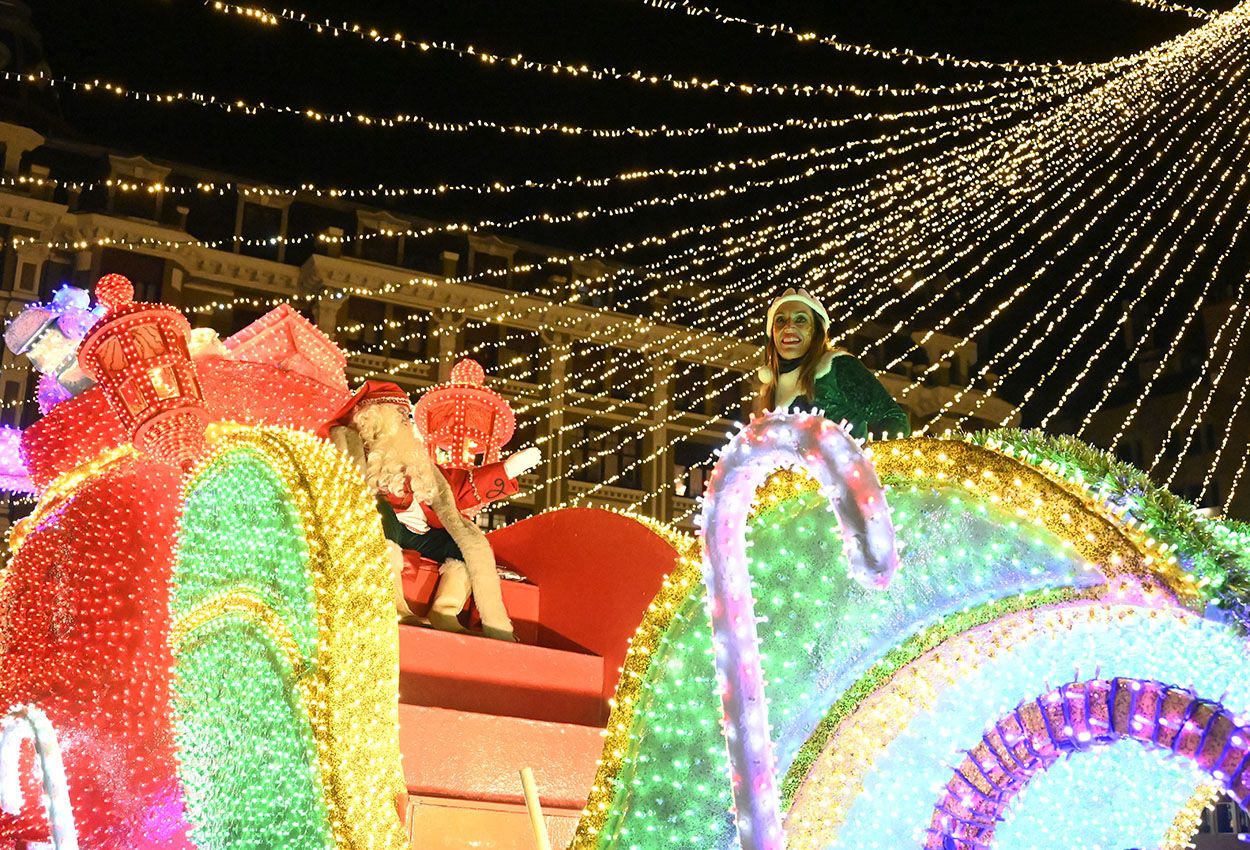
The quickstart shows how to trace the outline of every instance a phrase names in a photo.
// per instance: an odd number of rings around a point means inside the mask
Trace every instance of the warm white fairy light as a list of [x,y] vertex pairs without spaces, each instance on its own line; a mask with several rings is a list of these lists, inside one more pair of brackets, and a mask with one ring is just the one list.
[[[901,137],[897,135],[868,141],[858,140],[821,151],[814,148],[799,154],[777,151],[730,160],[721,160],[702,166],[679,168],[630,169],[599,177],[575,177],[507,182],[498,181],[420,186],[378,184],[367,187],[340,187],[306,182],[296,187],[259,186],[227,179],[198,181],[194,186],[110,178],[91,181],[62,181],[47,177],[0,177],[0,186],[26,187],[63,186],[80,191],[105,188],[127,193],[162,194],[176,197],[209,194],[223,195],[236,193],[245,197],[333,198],[373,200],[469,193],[486,195],[511,193],[522,190],[555,190],[572,187],[599,188],[657,178],[705,177],[725,171],[760,168],[793,156],[800,158],[837,152],[855,145],[876,143]],[[767,125],[757,125],[752,129],[757,135],[772,130],[803,126],[807,129],[833,129],[861,122],[891,124],[949,113],[959,113],[978,106],[1011,102],[1011,97],[998,96],[936,105],[893,113],[865,112],[839,119],[812,119],[807,125],[794,120]]]
[[[914,282],[912,286],[903,294],[892,299],[890,303],[897,303],[898,300],[911,294],[923,283],[928,279],[926,278]],[[846,332],[842,334],[840,338],[844,338],[859,330],[859,326],[849,326]],[[964,243],[969,247],[964,248],[961,253],[966,253],[970,252],[975,242]],[[931,232],[922,227],[918,227],[917,231],[924,234],[928,238]],[[891,252],[897,256],[905,256],[905,252],[902,249]],[[945,294],[945,290],[934,295],[934,300],[940,299]],[[901,326],[902,322],[900,322],[891,333],[897,333]],[[1038,133],[1037,136],[1043,140],[1047,138],[1047,135]],[[947,289],[954,285],[954,281],[948,281]],[[927,205],[930,209],[936,206],[930,202]],[[851,273],[849,271],[842,274],[844,278]],[[1061,134],[1056,137],[1062,139],[1066,137]],[[1040,141],[1036,144],[1044,144],[1044,142]],[[883,305],[882,309],[889,305]],[[940,187],[944,183],[939,183]],[[888,338],[888,336],[882,339]]]
[[[969,342],[1002,312],[1026,291],[1039,277],[1040,271],[1030,279],[1014,288],[1009,295],[993,307],[987,316],[975,325],[972,332],[966,335],[962,341],[946,351],[922,372],[921,379],[935,371],[963,345]],[[922,345],[938,331],[950,323],[979,299],[982,294],[988,291],[988,286],[980,289],[967,300],[938,322],[934,329],[927,331],[917,343],[917,346]],[[1098,194],[1083,198],[1077,206],[1062,217],[1057,225],[1052,226],[1038,242],[1044,241],[1056,233]],[[997,274],[996,279],[1001,279],[1021,263],[1018,258],[1004,271]],[[886,368],[894,368],[906,355],[905,353],[895,358]],[[902,391],[904,396],[921,383],[918,381]],[[1090,219],[1082,233],[1088,233],[1094,221]],[[1182,66],[1186,64],[1186,57],[1176,56],[1173,60],[1179,60]],[[1045,265],[1053,264],[1053,259]]]
[[[645,462],[658,454],[660,450],[655,451],[657,452],[652,452],[652,455],[648,456],[643,459],[639,459],[639,461],[635,461],[635,464],[631,464],[631,466],[635,466],[641,462]],[[583,497],[591,495],[596,490],[592,490],[581,496]],[[601,486],[605,486],[611,482],[609,481],[605,481],[604,484],[600,485],[601,490]]]
[[[1125,432],[1135,420],[1159,377],[1175,354],[1186,331],[1195,317],[1199,315],[1234,246],[1243,231],[1247,219],[1245,215],[1238,217],[1232,234],[1210,273],[1205,276],[1202,288],[1193,306],[1186,312],[1179,329],[1172,335],[1153,372],[1145,383],[1129,411],[1121,420],[1116,432],[1110,441],[1111,446],[1118,445]],[[1186,269],[1190,269],[1204,251],[1209,241],[1205,240],[1194,249],[1194,255]],[[1233,191],[1234,196],[1246,183],[1247,177],[1243,174]],[[1216,225],[1222,220],[1222,216],[1217,216]],[[1179,277],[1182,281],[1185,276],[1183,271]],[[1212,226],[1212,236],[1216,226]]]
[[[1100,343],[1089,357],[1088,361],[1068,387],[1055,405],[1041,420],[1041,428],[1045,426],[1063,407],[1065,403],[1093,368],[1095,363],[1114,339],[1114,335],[1109,335],[1107,339]],[[1117,325],[1123,325],[1128,321],[1134,310],[1154,282],[1160,279],[1161,271],[1175,251],[1179,244],[1173,244],[1155,266],[1155,270],[1148,281],[1125,307]],[[1114,374],[1108,382],[1108,389],[1100,400],[1081,421],[1080,431],[1084,431],[1095,414],[1103,405],[1110,395],[1110,389],[1124,372],[1125,365],[1132,361],[1131,356],[1116,367]],[[1156,318],[1168,305],[1176,290],[1176,286],[1169,286],[1164,295],[1164,299],[1148,323],[1150,327],[1154,326]],[[1130,275],[1141,267],[1150,254],[1144,254],[1140,259],[1135,261],[1128,273]],[[1195,217],[1202,213],[1210,204],[1211,197],[1207,196]],[[1106,380],[1105,375],[1100,374],[1099,382]],[[1229,174],[1229,169],[1225,169],[1225,176]],[[1224,211],[1228,210],[1228,205],[1224,205]],[[1135,346],[1134,357],[1139,346]],[[1188,267],[1193,267],[1192,260]]]
[[[1174,197],[1173,193],[1200,164],[1208,161],[1207,155],[1213,139],[1207,138],[1200,143],[1200,149],[1173,163],[1148,197],[1120,224],[1107,242],[1112,249],[1102,257],[1101,269],[1096,274],[1086,274],[1100,257],[1097,252],[1090,255],[1076,273],[1068,277],[1055,298],[1047,306],[1061,302],[1062,308],[1042,332],[1029,336],[1027,332],[1047,314],[1045,307],[1032,317],[1007,345],[994,352],[967,384],[954,394],[920,431],[926,432],[1019,344],[1029,340],[1029,347],[1011,360],[957,424],[961,426],[982,407],[996,387],[1014,373],[1072,310],[1077,309],[1103,272],[1136,241],[1144,224],[1149,222],[1149,213]],[[1174,122],[1170,116],[1156,115],[1153,137],[1136,146],[1136,153],[1155,159],[1163,158],[1180,143],[1181,135],[1174,132],[1175,126],[1202,103],[1207,104],[1205,92],[1192,95]],[[1128,286],[1130,278],[1122,277],[1114,292],[1102,294],[1087,321],[1068,338],[1063,351],[1053,357],[1049,369],[1033,382],[1019,402],[1021,408],[1055,371],[1067,355],[1092,328],[1107,306],[1119,303],[1119,293]],[[1224,109],[1216,118],[1218,127],[1223,120],[1240,114],[1236,106]],[[1118,190],[1112,201],[1119,202],[1132,186],[1130,182]],[[1166,133],[1167,139],[1161,150],[1154,152],[1159,136]],[[1067,296],[1068,289],[1079,280],[1081,284],[1074,297]],[[1246,74],[1246,68],[1237,70],[1232,83]],[[1236,138],[1227,141],[1221,151],[1236,143]]]
[[[711,91],[744,95],[786,95],[801,96],[849,94],[857,96],[895,94],[904,91],[927,93],[976,90],[985,87],[1010,85],[1015,76],[998,81],[940,86],[918,85],[909,90],[898,90],[888,86],[868,87],[822,83],[763,83],[709,79],[666,72],[659,73],[553,60],[534,60],[521,54],[503,55],[487,51],[471,44],[460,44],[446,40],[414,40],[396,32],[387,33],[378,28],[347,21],[318,20],[305,13],[285,8],[277,12],[257,6],[245,6],[216,0],[211,6],[215,11],[273,25],[280,21],[301,25],[315,34],[336,37],[355,37],[371,44],[386,45],[423,52],[438,51],[482,64],[548,75],[561,75],[598,81],[608,80],[669,88],[680,91]],[[847,49],[870,55],[916,63],[926,61],[980,68],[997,67],[1012,71],[1055,70],[1052,66],[1011,67],[1009,63],[983,63],[951,56],[923,56],[909,51],[891,51],[871,46],[840,43]]]
[[[1148,317],[1142,331],[1123,362],[1119,364],[1110,377],[1106,379],[1106,387],[1096,403],[1087,410],[1077,431],[1078,436],[1083,435],[1099,411],[1105,406],[1128,364],[1135,363],[1144,341],[1149,338],[1157,321],[1172,301],[1179,287],[1170,285],[1166,291],[1161,303],[1155,312]],[[1226,200],[1217,213],[1212,230],[1222,221],[1232,207],[1236,196],[1250,179],[1250,173],[1244,173],[1237,181],[1235,189],[1226,196]],[[1174,243],[1170,245],[1152,274],[1151,279],[1159,277],[1171,258],[1182,248],[1182,237],[1178,237]],[[1198,244],[1186,265],[1176,277],[1181,280],[1193,269],[1205,246]],[[1187,233],[1210,204],[1212,197],[1208,197],[1193,218],[1187,224],[1182,234]],[[1208,277],[1194,310],[1200,306],[1209,290],[1210,282]],[[1231,162],[1221,175],[1221,182],[1227,180],[1237,166]],[[1193,313],[1187,311],[1185,320],[1186,325]],[[1105,379],[1100,376],[1100,382]]]
[[1131,3],[1160,11],[1179,13],[1200,20],[1211,20],[1220,13],[1195,8],[1181,4],[1169,2],[1165,0],[1126,0]]
[[[1247,395],[1247,390],[1250,386],[1250,380],[1242,380],[1239,384],[1238,395],[1233,407],[1227,418],[1228,425],[1221,443],[1220,450],[1221,455],[1233,432],[1232,425],[1238,415],[1243,409]],[[1224,501],[1227,506],[1233,504],[1242,478],[1250,464],[1250,451],[1243,451],[1241,461],[1231,479],[1229,488]],[[1204,496],[1216,469],[1216,464],[1212,463],[1204,480],[1199,500],[1200,502]]]
[[[1165,433],[1159,450],[1152,462],[1149,471],[1153,472],[1167,452],[1172,436],[1186,422],[1190,423],[1183,442],[1178,448],[1174,462],[1164,482],[1164,486],[1170,487],[1181,468],[1183,459],[1204,421],[1210,405],[1217,395],[1250,317],[1250,310],[1246,306],[1246,282],[1244,277],[1239,277],[1237,292],[1227,316],[1215,335],[1199,374],[1212,377],[1206,382],[1196,381],[1188,388],[1183,405]],[[1225,347],[1224,358],[1218,368],[1212,368],[1215,356],[1219,350],[1223,334],[1241,314],[1232,338]],[[1189,409],[1198,388],[1203,383],[1207,383],[1207,392],[1198,410],[1190,416]]]
[[[956,57],[948,54],[934,53],[926,54],[904,48],[882,48],[871,45],[846,42],[835,36],[801,31],[789,24],[780,22],[766,23],[728,14],[716,8],[698,5],[685,0],[640,0],[645,6],[668,11],[678,11],[692,17],[707,17],[719,23],[748,28],[761,35],[786,38],[800,44],[819,44],[850,54],[918,64],[931,64],[967,68],[1000,70],[1013,73],[1030,72],[1050,73],[1087,63],[1033,62],[1012,61],[1000,62]],[[1112,64],[1125,60],[1113,60]]]

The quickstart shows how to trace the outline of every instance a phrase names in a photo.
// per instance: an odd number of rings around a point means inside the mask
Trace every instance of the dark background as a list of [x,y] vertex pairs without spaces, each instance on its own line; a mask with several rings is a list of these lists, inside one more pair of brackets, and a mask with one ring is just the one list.
[[[190,90],[245,100],[384,115],[405,111],[452,121],[478,118],[530,124],[556,122],[601,127],[767,122],[787,117],[825,117],[918,105],[901,98],[750,96],[540,74],[428,52],[313,34],[290,22],[271,27],[214,12],[194,0],[118,0],[108,3],[39,0],[31,5],[54,73],[81,80],[112,80],[136,90],[163,92]],[[281,184],[312,182],[342,186],[423,185],[607,175],[634,168],[687,167],[771,152],[832,145],[847,131],[796,130],[753,136],[605,140],[554,136],[521,137],[494,132],[434,133],[416,127],[380,128],[317,125],[297,118],[232,116],[203,108],[129,103],[105,94],[61,94],[64,118],[83,140]],[[422,40],[446,39],[507,55],[757,82],[853,82],[865,85],[958,82],[999,76],[993,71],[914,65],[850,56],[819,44],[804,44],[626,0],[534,2],[407,2],[329,3],[307,1],[293,8],[337,21],[344,19]],[[778,21],[850,41],[997,60],[1097,61],[1142,50],[1195,25],[1191,18],[1138,7],[1124,0],[962,0],[872,0],[858,3],[728,2],[723,11],[766,22]],[[657,178],[620,190],[520,191],[509,197],[464,194],[408,204],[426,215],[476,220],[541,210],[560,211],[701,186],[700,180]],[[629,226],[612,220],[587,226],[529,227],[519,235],[572,248],[615,241]],[[715,205],[703,204],[678,209],[677,223],[724,218]],[[638,232],[653,232],[667,215],[657,209]],[[754,192],[746,203],[762,206],[783,199]]]

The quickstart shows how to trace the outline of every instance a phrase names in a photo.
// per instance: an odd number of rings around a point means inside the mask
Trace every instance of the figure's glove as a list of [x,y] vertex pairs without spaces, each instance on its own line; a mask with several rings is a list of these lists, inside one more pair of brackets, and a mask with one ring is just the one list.
[[542,459],[542,452],[536,447],[530,447],[511,455],[504,460],[504,469],[508,476],[514,479],[538,466]]

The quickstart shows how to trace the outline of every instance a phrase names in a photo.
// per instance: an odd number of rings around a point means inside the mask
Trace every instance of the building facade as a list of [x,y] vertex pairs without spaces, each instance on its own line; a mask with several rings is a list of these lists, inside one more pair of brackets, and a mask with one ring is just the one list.
[[[1145,323],[1130,315],[1120,342],[1126,357],[1133,348],[1138,351],[1107,406],[1091,419],[1085,437],[1090,443],[1111,448],[1120,459],[1146,470],[1154,466],[1153,477],[1162,485],[1174,473],[1169,489],[1214,515],[1244,518],[1250,515],[1247,448],[1250,443],[1250,417],[1244,409],[1246,364],[1250,363],[1250,333],[1240,333],[1246,307],[1236,299],[1232,277],[1214,282],[1211,295],[1199,311],[1188,334],[1178,341],[1156,330],[1145,331]],[[1115,436],[1136,405],[1138,410],[1114,446]],[[1060,425],[1063,430],[1076,430],[1075,421]]]
[[[173,303],[198,326],[210,326],[224,337],[245,327],[279,302],[288,301],[349,352],[350,379],[386,376],[414,393],[446,379],[453,364],[463,356],[475,357],[518,414],[517,446],[538,443],[546,464],[523,482],[522,494],[483,519],[497,526],[541,510],[577,504],[631,510],[688,528],[714,451],[747,408],[760,342],[661,321],[655,316],[697,303],[701,293],[684,291],[680,281],[627,288],[620,267],[513,239],[467,232],[397,212],[311,192],[275,190],[197,168],[51,139],[15,123],[0,127],[4,172],[0,195],[0,232],[4,262],[1,298],[7,316],[69,284],[89,289],[101,275],[118,271],[135,281],[140,299]],[[975,345],[937,334],[881,379],[896,394],[934,358],[961,346],[904,401],[915,422],[925,421],[952,399],[976,359]],[[34,380],[25,361],[6,352],[0,386],[0,419],[21,427],[35,419]],[[1012,416],[1011,405],[974,390],[949,410],[950,422],[979,403],[980,425]],[[868,324],[850,343],[875,368],[910,338],[870,346],[886,328]]]

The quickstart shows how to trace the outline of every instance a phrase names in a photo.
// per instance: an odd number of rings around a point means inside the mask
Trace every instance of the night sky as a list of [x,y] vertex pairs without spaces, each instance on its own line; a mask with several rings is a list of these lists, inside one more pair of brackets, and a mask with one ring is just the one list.
[[[750,97],[525,73],[439,54],[314,35],[292,23],[269,27],[215,13],[194,0],[122,0],[94,3],[33,2],[53,72],[77,79],[105,79],[157,93],[190,89],[221,96],[313,108],[389,114],[405,110],[437,119],[567,123],[592,126],[765,122],[787,117],[828,117],[904,104],[897,99]],[[604,140],[503,136],[497,133],[440,134],[413,127],[395,129],[315,126],[295,118],[245,119],[196,108],[124,104],[104,95],[63,95],[64,117],[82,139],[286,185],[309,181],[339,185],[471,183],[604,175],[632,168],[683,167],[832,143],[838,131],[793,131],[746,137]],[[804,45],[629,0],[534,2],[408,2],[330,3],[309,1],[292,8],[338,21],[345,19],[417,39],[447,39],[510,55],[758,82],[853,82],[865,85],[957,82],[996,75],[846,56],[822,45]],[[860,42],[996,60],[1101,60],[1147,48],[1192,26],[1193,20],[1115,0],[959,0],[873,0],[861,3],[725,2],[722,11]],[[523,192],[506,199],[471,196],[417,204],[415,210],[436,216],[477,218],[537,210],[561,210],[638,195],[601,190],[585,194]],[[578,247],[618,234],[620,222],[610,222],[608,229],[531,227],[524,235],[544,243]],[[716,209],[680,210],[675,221],[716,220]],[[637,184],[646,195],[675,187],[672,180]],[[679,188],[694,189],[700,181],[685,180]]]

